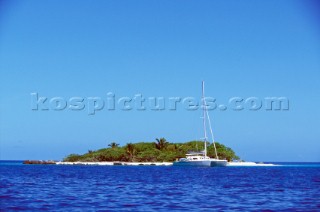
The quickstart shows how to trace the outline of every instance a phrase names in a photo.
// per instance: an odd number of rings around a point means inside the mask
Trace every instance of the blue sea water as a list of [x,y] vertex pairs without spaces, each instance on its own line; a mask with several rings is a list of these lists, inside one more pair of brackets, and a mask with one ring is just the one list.
[[22,210],[29,211],[47,210],[60,211],[150,211],[211,211],[215,210],[230,211],[266,210],[275,211],[320,211],[320,163],[284,163],[280,166],[272,167],[227,167],[205,168],[188,167],[122,166],[73,166],[51,165],[24,165],[20,162],[0,161],[0,211]]

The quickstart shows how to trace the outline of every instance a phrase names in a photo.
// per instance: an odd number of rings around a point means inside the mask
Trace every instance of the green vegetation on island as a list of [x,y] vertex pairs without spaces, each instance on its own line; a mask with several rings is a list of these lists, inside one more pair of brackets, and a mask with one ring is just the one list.
[[[82,155],[76,154],[71,154],[64,158],[64,162],[74,162],[78,161],[83,162],[93,162],[112,161],[135,162],[170,162],[174,161],[178,158],[186,157],[184,155],[190,151],[199,151],[204,149],[204,141],[191,141],[184,143],[172,143],[167,141],[163,138],[159,138],[161,139],[156,139],[156,142],[149,142],[129,143],[124,146],[120,146],[117,143],[113,142],[109,144],[109,148],[104,148],[94,151],[90,150],[86,153]],[[240,159],[231,148],[225,146],[225,145],[215,142],[216,147],[218,156],[221,159],[226,159],[229,161],[236,160]],[[213,144],[207,143],[207,147],[208,157],[215,158],[214,148]]]

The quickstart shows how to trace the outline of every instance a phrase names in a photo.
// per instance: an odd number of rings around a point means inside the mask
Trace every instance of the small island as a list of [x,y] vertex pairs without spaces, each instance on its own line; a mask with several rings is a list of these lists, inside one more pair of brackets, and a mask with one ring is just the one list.
[[[128,143],[124,146],[120,146],[115,142],[110,143],[108,148],[104,148],[94,151],[90,150],[86,153],[81,155],[77,154],[71,154],[62,160],[65,162],[109,162],[113,161],[130,162],[172,162],[180,158],[185,157],[185,154],[191,151],[200,151],[204,149],[204,145],[203,141],[191,141],[183,143],[175,143],[169,142],[164,138],[160,138],[153,142],[148,142]],[[217,150],[218,157],[222,159],[226,159],[229,161],[238,160],[240,159],[231,148],[227,147],[221,143],[215,142]],[[213,144],[207,143],[208,156],[214,158],[214,148]]]

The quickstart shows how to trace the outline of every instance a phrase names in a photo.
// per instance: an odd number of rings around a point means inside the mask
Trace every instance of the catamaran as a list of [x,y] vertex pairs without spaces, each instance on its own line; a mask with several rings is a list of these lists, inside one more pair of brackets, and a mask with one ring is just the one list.
[[[222,166],[226,166],[227,164],[227,160],[221,159],[219,159],[217,152],[215,143],[212,130],[211,123],[207,108],[204,91],[204,81],[202,81],[202,101],[203,115],[204,141],[204,150],[199,152],[189,152],[186,156],[185,158],[181,158],[177,161],[172,164],[175,166],[200,166],[209,167]],[[208,140],[207,135],[207,120],[209,127],[215,152],[215,158],[211,158],[207,156],[207,144]]]

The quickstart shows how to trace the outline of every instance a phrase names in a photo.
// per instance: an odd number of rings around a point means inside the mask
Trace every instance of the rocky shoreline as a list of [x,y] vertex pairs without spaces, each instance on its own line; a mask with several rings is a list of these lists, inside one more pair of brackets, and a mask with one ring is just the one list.
[[114,166],[112,165],[119,166],[144,166],[142,165],[151,166],[169,166],[173,164],[172,162],[124,162],[120,161],[102,162],[65,162],[49,160],[27,160],[22,162],[24,163],[22,164],[33,165],[97,165]]
[[26,160],[22,162],[24,163],[22,164],[32,164],[45,165],[49,165],[56,164],[56,162],[52,160]]
[[111,162],[58,162],[55,164],[60,165],[96,165],[113,166],[144,166],[142,165],[149,166],[169,166],[174,164],[171,162],[125,162],[117,161],[113,161]]
[[[89,165],[110,166],[170,166],[174,164],[171,162],[126,162],[120,161],[100,162],[78,162],[80,161],[74,162],[67,162],[48,160],[27,160],[22,162],[24,163],[22,164],[33,165]],[[277,166],[273,164],[264,163],[246,162],[245,162],[228,162],[227,166]]]

